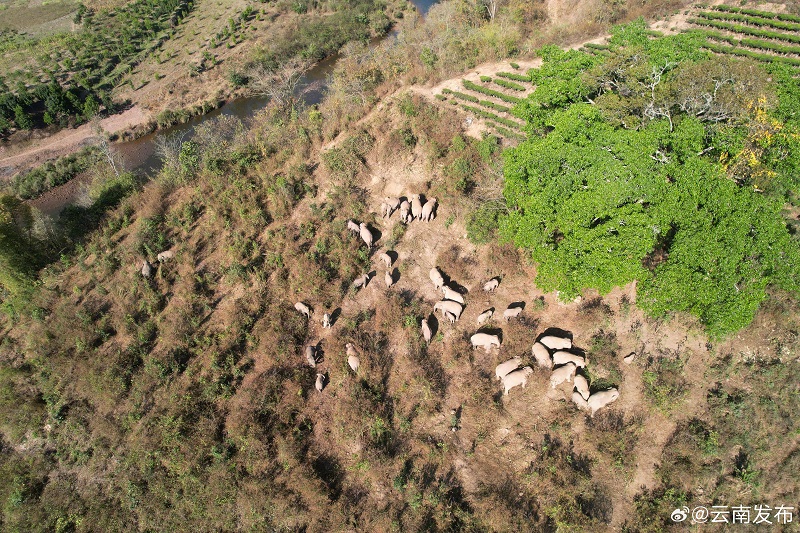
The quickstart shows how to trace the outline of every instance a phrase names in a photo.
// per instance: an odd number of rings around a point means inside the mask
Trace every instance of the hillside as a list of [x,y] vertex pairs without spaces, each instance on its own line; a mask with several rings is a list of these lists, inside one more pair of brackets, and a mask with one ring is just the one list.
[[[0,350],[0,528],[9,531],[679,531],[691,526],[673,520],[675,509],[768,505],[777,530],[796,531],[800,503],[800,428],[798,278],[797,195],[798,83],[792,63],[722,53],[697,32],[656,35],[641,21],[614,28],[610,36],[579,48],[540,47],[534,57],[479,62],[461,47],[467,34],[492,41],[490,22],[480,34],[453,21],[461,5],[445,2],[417,27],[376,48],[348,46],[334,70],[328,96],[318,107],[293,101],[269,106],[248,125],[230,116],[210,119],[164,157],[165,167],[149,182],[116,170],[112,158],[93,162],[89,204],[68,209],[53,228],[11,195],[0,201],[0,282],[4,287]],[[538,361],[531,346],[545,334],[569,339],[591,394],[618,390],[617,400],[591,414],[572,398],[575,381],[552,384],[553,372]],[[433,220],[402,222],[398,211],[382,217],[382,202],[418,194],[438,200]],[[465,306],[454,324],[433,308],[444,297],[431,280],[436,267]],[[526,383],[505,393],[495,367],[515,356],[532,369]],[[470,337],[478,331],[498,336],[500,348],[472,348]],[[370,248],[347,222],[366,223],[375,244]],[[414,37],[436,34],[454,28],[434,49]],[[355,372],[348,362],[348,342],[360,360]],[[319,349],[313,369],[306,358],[309,345]],[[423,319],[433,328],[430,344],[423,339]],[[777,514],[779,506],[790,507],[791,524]],[[312,308],[308,319],[294,307],[300,301]],[[508,307],[523,307],[518,317],[503,318]],[[353,284],[362,274],[372,274],[365,288]],[[500,281],[493,293],[482,288],[493,277]],[[476,321],[489,308],[495,313],[484,325]],[[150,277],[142,274],[144,259],[154,266]]]

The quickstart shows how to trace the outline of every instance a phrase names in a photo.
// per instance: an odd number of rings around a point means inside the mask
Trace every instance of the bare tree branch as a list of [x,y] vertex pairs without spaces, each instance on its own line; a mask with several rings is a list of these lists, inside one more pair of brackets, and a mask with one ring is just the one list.
[[281,109],[294,105],[297,89],[304,75],[314,64],[313,60],[296,57],[277,68],[269,68],[263,65],[258,65],[247,71],[250,79],[249,87],[252,94],[266,96]]

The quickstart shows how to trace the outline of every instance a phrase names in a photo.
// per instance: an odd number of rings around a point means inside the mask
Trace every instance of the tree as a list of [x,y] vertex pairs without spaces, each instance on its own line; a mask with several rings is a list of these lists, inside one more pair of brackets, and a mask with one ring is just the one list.
[[13,294],[18,295],[31,288],[39,262],[39,257],[33,252],[36,248],[31,236],[31,229],[33,222],[30,206],[15,197],[6,194],[0,196],[0,284],[7,291]]
[[93,117],[99,113],[100,105],[98,101],[92,95],[88,95],[86,99],[83,106],[83,113],[84,119],[88,121],[92,119]]
[[616,127],[604,119],[600,110],[588,103],[576,103],[550,115],[551,131],[543,138],[534,137],[507,153],[505,164],[505,196],[511,213],[502,222],[503,235],[528,251],[538,264],[537,284],[546,290],[558,290],[566,300],[591,287],[605,293],[617,286],[639,280],[638,304],[656,316],[683,310],[697,315],[713,335],[725,335],[748,324],[771,286],[797,292],[800,288],[800,247],[790,235],[780,214],[782,199],[769,196],[727,178],[724,166],[701,149],[709,134],[697,117],[678,116],[673,130],[667,120],[655,120],[636,130]]
[[250,90],[254,94],[268,97],[278,108],[285,109],[294,105],[297,89],[305,73],[312,67],[313,63],[312,59],[305,59],[298,57],[294,57],[280,66],[273,68],[260,64],[253,67],[247,73]]
[[29,130],[33,128],[33,120],[29,114],[23,109],[22,105],[18,104],[14,107],[14,112],[15,116],[14,121],[18,128],[22,129]]
[[498,8],[503,0],[480,0],[479,4],[483,11],[484,9],[487,17],[492,23],[496,16]]

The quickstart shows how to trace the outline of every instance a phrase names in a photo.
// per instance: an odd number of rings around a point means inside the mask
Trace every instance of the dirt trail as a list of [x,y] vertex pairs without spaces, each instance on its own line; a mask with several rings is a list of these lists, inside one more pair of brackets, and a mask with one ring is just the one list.
[[[0,180],[8,180],[17,174],[43,162],[67,155],[76,151],[85,146],[95,143],[96,136],[93,124],[89,123],[74,129],[66,129],[44,138],[32,140],[10,146],[0,147]],[[105,133],[110,135],[117,134],[148,122],[150,117],[137,105],[123,112],[100,120],[99,125]]]

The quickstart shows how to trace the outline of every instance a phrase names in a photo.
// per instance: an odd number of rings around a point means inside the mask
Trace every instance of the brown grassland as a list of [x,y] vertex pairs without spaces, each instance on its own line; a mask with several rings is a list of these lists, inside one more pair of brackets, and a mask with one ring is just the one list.
[[[483,244],[468,223],[477,206],[502,200],[502,147],[512,142],[476,131],[461,113],[430,98],[429,87],[482,61],[499,60],[507,43],[487,28],[479,38],[497,45],[482,56],[449,62],[453,41],[440,42],[434,67],[419,64],[420,50],[461,4],[450,2],[407,31],[420,38],[398,52],[381,47],[366,60],[364,49],[348,46],[333,77],[329,98],[318,107],[290,111],[267,108],[247,131],[232,119],[216,119],[197,138],[197,159],[169,166],[116,207],[74,252],[48,267],[24,312],[5,315],[0,327],[0,529],[9,531],[678,531],[690,526],[670,523],[670,512],[685,505],[800,505],[800,387],[800,317],[794,300],[776,292],[748,328],[722,341],[710,341],[697,321],[684,315],[656,321],[637,308],[635,285],[565,303],[535,287],[536,270],[517,249],[491,235]],[[568,332],[587,359],[586,373],[593,391],[617,386],[621,398],[592,417],[571,403],[571,383],[550,389],[549,374],[537,368],[526,385],[504,396],[493,370],[498,363],[517,355],[532,366],[531,343],[550,327]],[[440,297],[427,276],[434,265],[465,290],[466,311],[453,326],[439,316],[430,346],[421,338],[420,323]],[[434,221],[405,224],[379,215],[384,196],[435,196],[440,204]],[[489,353],[469,346],[478,313],[496,308],[488,327],[502,334],[502,347]],[[529,44],[562,39],[607,23],[590,16],[583,29],[548,24],[518,40]],[[369,224],[377,240],[372,252],[346,228],[348,218]],[[172,248],[176,258],[158,265],[150,280],[140,274],[142,259]],[[380,250],[396,251],[395,286],[385,288]],[[302,355],[307,344],[321,347],[321,362],[311,370]],[[349,369],[344,345],[349,342],[361,353],[358,373]],[[526,302],[521,317],[505,322],[501,314],[511,302]],[[372,270],[377,274],[361,291],[351,288],[354,278]],[[496,293],[483,293],[481,285],[494,275],[502,278]],[[314,308],[310,321],[293,308],[298,300]],[[313,390],[317,371],[328,376],[323,392]],[[324,312],[334,313],[333,328],[322,329]],[[612,4],[634,16],[645,7]],[[608,4],[580,4],[589,13]],[[537,4],[541,17],[556,8]],[[796,522],[777,530],[797,531]]]

